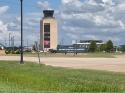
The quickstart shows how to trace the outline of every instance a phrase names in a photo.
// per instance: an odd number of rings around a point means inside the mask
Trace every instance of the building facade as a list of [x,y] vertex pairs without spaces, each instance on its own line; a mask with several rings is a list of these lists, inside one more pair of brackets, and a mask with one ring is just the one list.
[[57,44],[58,40],[57,42],[58,37],[57,34],[58,36],[58,31],[57,22],[54,16],[54,11],[52,10],[45,10],[43,11],[44,15],[43,19],[40,21],[40,49],[44,51],[48,51],[50,49],[57,49]]
[[71,45],[58,45],[57,51],[61,53],[67,52],[68,53],[75,53],[73,52],[81,53],[88,52],[89,48],[90,45],[92,41],[95,41],[97,46],[98,47],[99,47],[105,43],[101,40],[81,40],[77,43],[75,43]]
[[87,49],[89,49],[89,47],[92,41],[94,41],[96,43],[97,47],[99,47],[105,43],[101,40],[80,40],[80,42],[75,44],[73,45],[75,45],[82,48]]

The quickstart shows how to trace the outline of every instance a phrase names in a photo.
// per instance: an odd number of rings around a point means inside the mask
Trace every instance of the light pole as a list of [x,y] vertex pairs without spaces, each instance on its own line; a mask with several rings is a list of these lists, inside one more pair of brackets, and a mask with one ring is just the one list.
[[9,48],[10,46],[10,41],[11,33],[9,33]]
[[24,64],[23,57],[23,0],[20,0],[21,6],[21,55],[20,64]]

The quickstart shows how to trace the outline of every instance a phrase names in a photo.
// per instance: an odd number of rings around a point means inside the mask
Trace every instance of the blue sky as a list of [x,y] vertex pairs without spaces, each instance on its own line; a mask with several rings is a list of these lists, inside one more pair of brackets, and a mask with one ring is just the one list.
[[[111,40],[116,44],[125,44],[125,0],[24,0],[24,41],[25,46],[28,41],[30,45],[32,45],[34,41],[38,41],[39,37],[40,23],[39,23],[43,16],[42,11],[45,9],[54,9],[55,11],[55,16],[58,22],[59,35],[59,39],[58,42],[60,43],[67,44],[71,44],[73,41],[83,39],[81,40],[93,39],[106,41],[110,39]],[[10,33],[15,36],[16,45],[19,45],[20,37],[20,4],[19,0],[0,0],[0,37],[1,43],[4,43],[8,41],[8,34]]]
[[[25,13],[34,12],[38,12],[40,10],[37,5],[37,2],[39,1],[43,2],[41,1],[45,1],[46,0],[27,0],[23,0],[24,5],[24,9]],[[10,9],[9,9],[11,13],[17,13],[18,15],[20,6],[20,0],[0,0],[0,6],[6,5],[10,7]],[[46,1],[51,2],[51,6],[55,9],[59,7],[60,3],[60,0],[47,0]]]

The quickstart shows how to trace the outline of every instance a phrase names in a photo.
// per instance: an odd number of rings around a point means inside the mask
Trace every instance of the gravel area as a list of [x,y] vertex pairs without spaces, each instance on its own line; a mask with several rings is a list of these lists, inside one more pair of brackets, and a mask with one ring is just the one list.
[[[41,63],[43,64],[59,67],[64,67],[78,69],[88,69],[101,70],[112,71],[117,72],[121,72],[125,73],[125,55],[120,55],[122,56],[118,56],[115,58],[61,58],[63,57],[59,58],[53,58],[55,57],[51,58],[43,57],[41,59]],[[19,61],[20,59],[20,57],[18,56],[0,56],[0,60],[16,61]],[[34,62],[38,63],[38,58],[36,57],[24,57],[24,59],[25,61]]]

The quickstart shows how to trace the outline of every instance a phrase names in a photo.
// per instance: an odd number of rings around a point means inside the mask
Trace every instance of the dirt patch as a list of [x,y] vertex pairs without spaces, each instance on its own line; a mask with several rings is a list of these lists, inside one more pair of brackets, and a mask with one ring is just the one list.
[[125,55],[115,55],[116,58],[125,58]]
[[0,56],[2,56],[6,55],[5,50],[0,50]]
[[[41,57],[41,64],[44,64],[52,66],[61,67],[71,68],[78,69],[87,69],[102,70],[110,71],[119,72],[124,72],[125,74],[125,56],[123,55],[124,56],[119,56],[116,58],[55,58],[47,57],[49,58],[43,57]],[[19,61],[20,60],[20,56],[0,56],[0,60]],[[28,62],[34,62],[39,63],[38,60],[38,58],[36,57],[24,57],[24,60]]]

